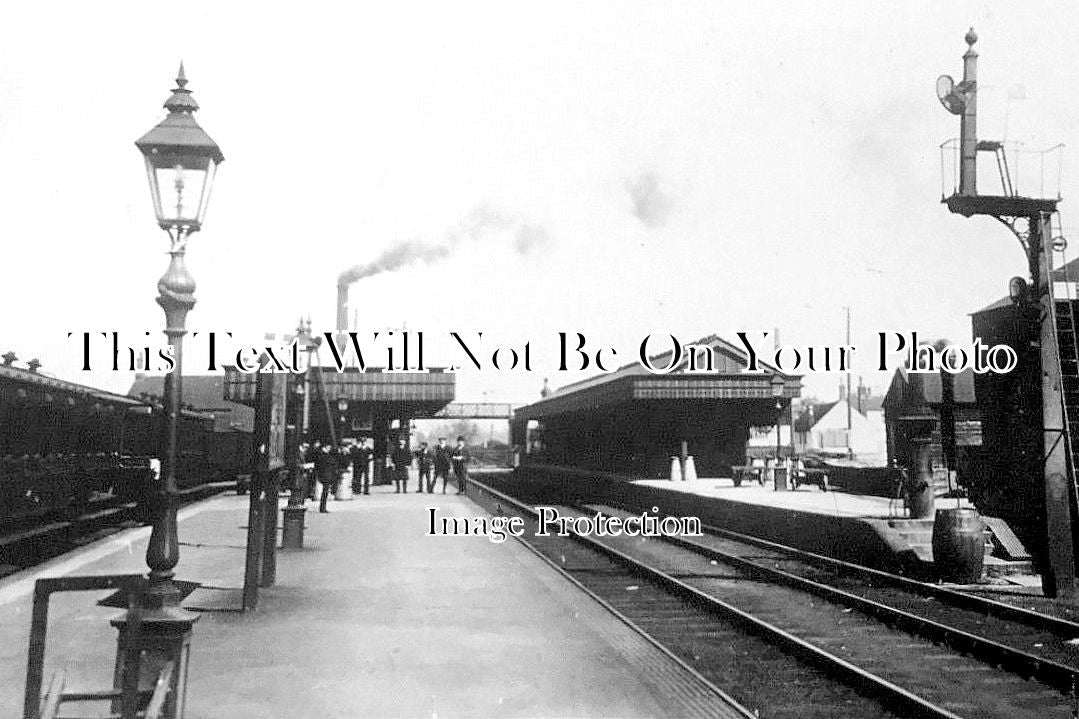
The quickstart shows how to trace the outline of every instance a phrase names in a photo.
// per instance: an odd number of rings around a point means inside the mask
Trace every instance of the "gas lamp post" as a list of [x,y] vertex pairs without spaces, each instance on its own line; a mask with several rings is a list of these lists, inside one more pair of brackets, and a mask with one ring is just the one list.
[[176,507],[180,425],[182,408],[182,347],[186,316],[195,303],[195,283],[185,266],[186,244],[191,235],[201,229],[217,167],[224,159],[220,149],[193,117],[199,106],[186,86],[188,81],[181,62],[175,88],[164,105],[169,115],[135,143],[144,157],[154,209],[159,227],[167,232],[170,240],[170,264],[158,282],[158,303],[165,312],[165,333],[174,352],[175,368],[165,377],[164,402],[165,425],[161,443],[161,476],[152,499],[152,532],[145,558],[150,570],[146,586],[128,614],[114,623],[120,628],[131,622],[137,623],[136,647],[123,647],[118,667],[126,683],[155,677],[165,663],[174,661],[173,684],[163,716],[173,718],[183,715],[191,629],[198,616],[181,608],[182,593],[172,580],[179,557]]

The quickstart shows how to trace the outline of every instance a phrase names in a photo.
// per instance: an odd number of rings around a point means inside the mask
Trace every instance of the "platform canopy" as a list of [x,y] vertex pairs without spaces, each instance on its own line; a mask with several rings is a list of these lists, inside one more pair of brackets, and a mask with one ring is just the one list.
[[[436,370],[425,372],[384,372],[379,368],[367,368],[366,372],[354,367],[339,372],[334,367],[315,368],[310,369],[314,396],[321,401],[323,395],[334,406],[343,399],[351,406],[365,405],[378,407],[379,414],[395,417],[420,417],[433,415],[455,398],[455,374]],[[254,406],[258,375],[238,372],[235,368],[226,368],[225,383],[225,399],[250,406]],[[297,379],[302,375],[291,375]]]
[[[629,403],[662,400],[694,400],[698,401],[753,400],[772,405],[776,399],[772,381],[775,376],[783,379],[782,399],[800,396],[801,376],[783,374],[769,364],[758,360],[761,373],[746,373],[750,358],[741,348],[715,335],[685,345],[711,348],[714,359],[714,371],[690,373],[688,353],[684,351],[680,365],[668,374],[660,375],[649,372],[640,362],[630,363],[613,372],[599,375],[561,388],[537,402],[518,408],[514,413],[515,420],[539,420],[566,414]],[[667,367],[673,354],[672,350],[651,358],[652,366]],[[703,360],[698,352],[698,368]]]
[[[752,427],[774,425],[785,415],[793,398],[800,395],[801,377],[778,372],[772,365],[758,362],[761,372],[748,373],[749,357],[742,348],[714,335],[687,344],[681,360],[673,371],[662,375],[651,373],[638,361],[614,371],[563,387],[539,401],[514,411],[513,443],[524,447],[540,461],[647,477],[663,476],[669,471],[671,455],[680,453],[683,442],[696,460],[699,476],[730,476],[730,467],[745,462],[745,447]],[[711,371],[690,372],[690,347],[696,347],[698,369],[706,366],[706,353],[712,353]],[[653,367],[669,367],[674,350],[651,358]]]

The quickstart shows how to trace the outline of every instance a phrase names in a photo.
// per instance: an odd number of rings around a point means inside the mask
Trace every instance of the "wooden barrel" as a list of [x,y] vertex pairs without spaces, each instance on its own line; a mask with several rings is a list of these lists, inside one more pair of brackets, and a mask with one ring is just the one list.
[[985,547],[984,532],[984,522],[974,509],[937,509],[932,534],[932,547],[935,567],[940,578],[944,581],[966,584],[979,583],[983,571]]

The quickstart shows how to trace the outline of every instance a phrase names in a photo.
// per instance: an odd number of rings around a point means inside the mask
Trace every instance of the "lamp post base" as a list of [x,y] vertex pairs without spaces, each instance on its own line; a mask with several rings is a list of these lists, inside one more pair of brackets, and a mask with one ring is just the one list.
[[283,517],[282,549],[289,550],[296,550],[303,549],[303,545],[305,525],[305,516],[306,508],[302,506],[287,506],[282,509]]
[[[174,667],[170,679],[170,689],[161,715],[162,719],[182,719],[184,714],[188,664],[193,624],[201,617],[176,606],[159,609],[136,608],[110,623],[119,630],[114,678],[114,686],[121,690],[128,684],[140,691],[152,691],[165,663],[172,662]],[[123,712],[123,698],[114,701],[113,713]],[[135,646],[125,646],[130,637]],[[133,618],[137,626],[130,626]]]

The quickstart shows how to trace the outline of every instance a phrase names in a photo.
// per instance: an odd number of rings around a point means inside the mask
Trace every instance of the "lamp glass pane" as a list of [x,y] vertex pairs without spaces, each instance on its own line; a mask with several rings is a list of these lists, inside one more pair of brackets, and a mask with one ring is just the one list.
[[199,213],[206,171],[186,168],[178,164],[172,167],[155,167],[157,185],[163,218],[168,221],[197,221]]
[[145,161],[155,215],[160,224],[163,220],[161,204],[157,181],[157,175],[152,157],[146,156]]
[[217,164],[212,160],[208,160],[203,182],[201,196],[199,204],[198,221],[201,226],[208,207],[210,195],[215,177]]
[[207,206],[216,166],[212,159],[195,155],[159,152],[155,150],[147,158],[147,165],[156,214],[159,222],[170,224],[201,224]]

